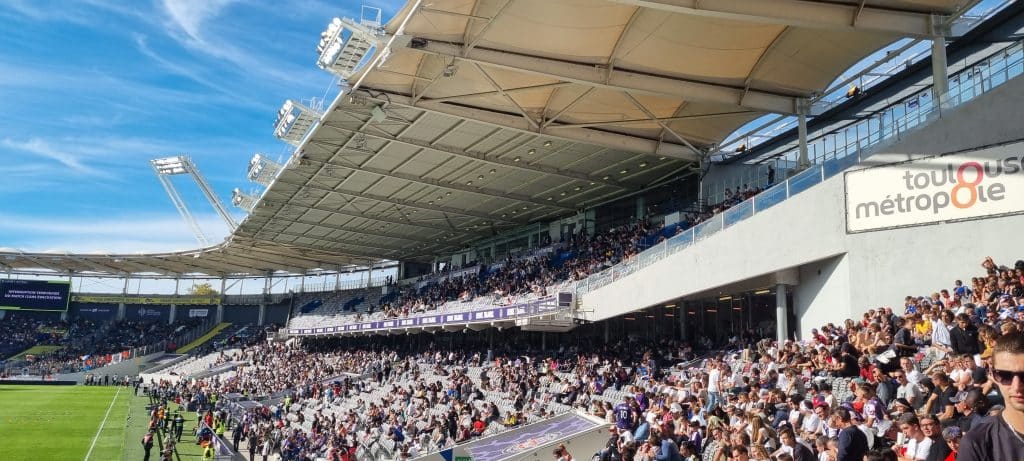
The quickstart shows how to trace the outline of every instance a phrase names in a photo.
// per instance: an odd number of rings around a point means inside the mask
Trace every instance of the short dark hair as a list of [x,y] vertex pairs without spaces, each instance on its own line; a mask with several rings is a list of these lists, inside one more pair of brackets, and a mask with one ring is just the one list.
[[1024,334],[1019,331],[1015,331],[1001,336],[997,339],[994,347],[993,348],[993,363],[995,360],[995,355],[999,353],[1024,354]]
[[898,424],[902,425],[903,424],[918,426],[921,424],[917,416],[911,412],[908,412],[901,415],[898,420]]

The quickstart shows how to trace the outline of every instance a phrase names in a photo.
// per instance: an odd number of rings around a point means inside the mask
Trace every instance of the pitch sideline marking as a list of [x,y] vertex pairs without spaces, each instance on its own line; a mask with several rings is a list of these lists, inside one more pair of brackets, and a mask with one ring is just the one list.
[[107,420],[122,387],[118,385],[118,388],[114,395],[110,404],[96,434],[93,439],[90,448],[85,456],[84,461],[88,461],[103,428]]

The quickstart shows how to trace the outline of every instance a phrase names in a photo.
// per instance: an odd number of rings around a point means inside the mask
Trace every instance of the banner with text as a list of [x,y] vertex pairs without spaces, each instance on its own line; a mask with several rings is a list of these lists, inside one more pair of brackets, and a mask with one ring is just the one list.
[[220,297],[186,296],[172,296],[174,295],[145,297],[135,296],[97,295],[77,295],[72,295],[71,300],[76,302],[99,303],[110,303],[115,304],[120,303],[131,304],[192,305],[216,305],[220,303]]
[[994,147],[927,158],[849,172],[845,173],[847,230],[851,233],[978,218],[1024,212],[1024,143],[1018,142]]

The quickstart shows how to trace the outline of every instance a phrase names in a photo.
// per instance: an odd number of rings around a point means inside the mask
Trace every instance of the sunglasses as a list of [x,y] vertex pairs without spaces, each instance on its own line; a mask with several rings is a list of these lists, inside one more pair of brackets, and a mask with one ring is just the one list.
[[1024,371],[1012,371],[993,369],[990,373],[994,381],[1002,385],[1010,386],[1015,378],[1017,378],[1024,382]]

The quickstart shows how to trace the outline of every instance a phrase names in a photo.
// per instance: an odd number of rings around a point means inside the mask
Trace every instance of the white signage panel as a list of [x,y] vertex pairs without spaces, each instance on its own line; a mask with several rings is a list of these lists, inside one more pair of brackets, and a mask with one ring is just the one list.
[[999,146],[847,172],[845,176],[847,231],[853,233],[882,229],[978,218],[996,215],[1018,213],[1024,210],[1024,143],[1013,143]]

